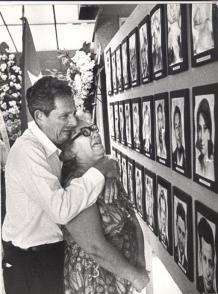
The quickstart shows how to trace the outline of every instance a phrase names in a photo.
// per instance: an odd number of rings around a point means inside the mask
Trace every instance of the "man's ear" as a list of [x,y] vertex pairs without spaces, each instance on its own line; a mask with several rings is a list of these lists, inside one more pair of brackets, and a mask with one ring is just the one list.
[[43,118],[44,120],[45,114],[40,110],[36,110],[34,113],[34,118],[38,125],[41,125],[43,122]]

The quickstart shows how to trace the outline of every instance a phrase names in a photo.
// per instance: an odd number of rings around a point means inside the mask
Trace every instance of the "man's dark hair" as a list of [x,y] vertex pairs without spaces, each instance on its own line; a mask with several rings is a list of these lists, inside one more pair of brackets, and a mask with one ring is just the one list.
[[203,217],[202,217],[198,225],[198,231],[200,243],[200,251],[202,251],[202,238],[209,244],[211,245],[212,249],[212,253],[213,259],[215,254],[214,249],[214,238],[213,234],[212,229],[207,220]]
[[163,107],[161,103],[159,103],[157,107],[157,112],[159,112],[163,113]]
[[176,210],[176,222],[178,221],[178,217],[180,216],[184,222],[186,228],[186,218],[185,211],[183,205],[179,202],[178,202]]
[[178,106],[176,105],[175,107],[173,120],[174,124],[174,129],[175,127],[175,117],[177,113],[179,117],[180,122],[181,120],[181,112]]
[[37,109],[38,110],[42,111],[47,117],[54,108],[55,110],[55,98],[57,97],[61,97],[72,96],[72,93],[71,88],[68,84],[67,81],[59,80],[58,78],[50,76],[45,76],[38,80],[34,85],[27,89],[26,96],[27,101],[29,110],[33,118],[34,118],[34,113]]

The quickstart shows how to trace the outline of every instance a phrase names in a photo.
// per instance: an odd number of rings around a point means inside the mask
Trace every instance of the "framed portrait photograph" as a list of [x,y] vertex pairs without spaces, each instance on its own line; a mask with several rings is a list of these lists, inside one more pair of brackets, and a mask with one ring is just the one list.
[[124,189],[126,192],[127,193],[128,193],[127,178],[127,156],[123,154],[122,155],[122,164],[121,162],[122,166],[122,182]]
[[119,45],[116,50],[116,62],[117,72],[116,70],[117,76],[118,91],[122,91],[123,89],[123,82],[122,65],[122,58],[121,45]]
[[127,100],[125,100],[124,103],[125,121],[125,129],[126,145],[130,147],[131,149],[133,146],[133,137],[132,120],[132,107],[131,100],[129,99]]
[[170,152],[169,131],[169,117],[168,96],[168,92],[158,94],[154,95],[155,120],[155,124],[156,144],[155,148],[156,152],[156,161],[157,161],[162,164],[168,166],[170,166]]
[[158,222],[158,236],[160,241],[166,250],[172,255],[172,241],[173,243],[172,236],[172,213],[171,208],[172,210],[171,188],[171,184],[167,181],[159,176],[157,176],[157,189],[156,187],[157,195],[157,200]]
[[145,216],[146,222],[149,228],[156,234],[157,234],[157,206],[156,187],[156,175],[150,171],[144,168],[145,193]]
[[150,17],[151,16],[147,15],[138,26],[139,38],[139,57],[140,63],[139,61],[140,67],[140,79],[143,84],[150,82],[152,79],[152,68],[151,47],[150,26]]
[[128,37],[126,37],[121,44],[121,48],[122,64],[122,69],[123,85],[124,89],[128,89],[130,86],[130,76],[129,59],[129,44]]
[[165,21],[165,8],[164,4],[158,4],[152,9],[150,13],[151,33],[151,49],[152,57],[153,77],[154,79],[158,79],[162,78],[166,76],[166,44]]
[[116,52],[113,52],[112,55],[112,75],[113,89],[113,93],[117,93],[118,91],[117,75],[116,59]]
[[190,7],[190,15],[191,21],[190,19],[191,33],[191,48],[192,66],[194,67],[202,65],[217,60],[218,56],[218,26],[217,7],[215,4],[209,3],[193,3]]
[[196,284],[197,290],[201,293],[218,293],[218,230],[218,213],[205,206],[199,201],[195,201],[195,219],[196,229],[195,227],[196,235]]
[[115,104],[111,103],[109,105],[109,115],[110,131],[110,135],[112,139],[115,139],[115,132],[114,117],[114,105]]
[[144,200],[144,170],[143,166],[135,162],[135,194],[136,208],[138,212],[143,219],[145,219],[145,214],[144,216],[145,211],[144,206],[145,205]]
[[168,74],[172,74],[180,72],[188,69],[187,41],[187,5],[178,3],[170,3],[166,5],[167,11],[166,15],[167,17],[167,46]]
[[111,54],[111,49],[110,47],[107,51],[105,57],[106,55],[105,67],[106,75],[106,79],[107,91],[108,95],[111,95],[113,92],[113,88],[112,75],[112,71]]
[[115,137],[116,141],[120,142],[120,127],[119,122],[120,124],[119,119],[119,104],[120,103],[116,102],[114,104],[114,125]]
[[155,155],[154,138],[154,113],[153,96],[145,96],[147,97],[142,97],[142,108],[141,106],[142,112],[142,152],[143,152],[145,156],[149,157],[150,159],[154,159]]
[[217,115],[218,111],[218,83],[215,84],[205,85],[204,86],[194,87],[192,92],[193,96],[193,163],[194,173],[193,177],[195,181],[204,186],[214,191],[218,192],[218,150],[217,146],[218,142],[218,119]]
[[193,267],[193,235],[192,204],[192,199],[190,195],[188,195],[176,187],[173,187],[173,214],[174,248],[174,259],[175,261],[186,276],[192,281],[194,276]]
[[132,87],[136,86],[138,85],[140,81],[139,76],[139,64],[138,45],[138,31],[137,26],[130,34],[128,39],[129,41],[129,57],[130,75],[130,83]]
[[189,90],[190,89],[184,89],[170,92],[170,100],[171,108],[170,106],[171,126],[171,139],[172,161],[172,169],[181,174],[187,177],[191,178],[191,138],[190,115]]
[[125,145],[126,141],[125,123],[125,121],[124,107],[124,103],[123,101],[119,101],[119,124],[120,138],[120,142]]
[[135,98],[131,101],[132,105],[132,112],[133,128],[132,126],[133,132],[133,147],[137,152],[141,152],[142,148],[141,149],[142,143],[142,135],[141,133],[142,129],[141,108],[141,99],[139,98]]
[[135,196],[135,164],[134,160],[133,160],[129,158],[127,160],[127,175],[128,183],[127,181],[128,193],[129,200],[134,206],[136,205]]
[[117,151],[117,159],[119,170],[120,176],[120,180],[122,183],[122,152],[118,150]]

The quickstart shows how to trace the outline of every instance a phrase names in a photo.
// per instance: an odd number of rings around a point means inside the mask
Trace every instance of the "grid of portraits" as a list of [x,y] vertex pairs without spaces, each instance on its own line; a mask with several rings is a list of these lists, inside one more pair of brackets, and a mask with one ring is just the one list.
[[[110,95],[115,94],[125,89],[166,77],[168,75],[176,74],[183,71],[188,70],[188,48],[190,48],[191,56],[191,63],[192,67],[203,65],[218,60],[218,5],[211,3],[194,3],[190,5],[178,3],[170,3],[166,4],[159,4],[155,5],[150,14],[146,15],[132,31],[123,40],[113,53],[110,48],[106,53],[106,69],[108,93]],[[190,33],[187,32],[188,26],[189,21]],[[190,35],[190,43],[187,36]]]

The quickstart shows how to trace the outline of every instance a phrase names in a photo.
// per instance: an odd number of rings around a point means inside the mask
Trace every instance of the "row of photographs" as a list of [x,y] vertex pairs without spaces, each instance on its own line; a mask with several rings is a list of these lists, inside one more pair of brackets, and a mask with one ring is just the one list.
[[200,293],[217,293],[218,287],[218,214],[198,201],[195,201],[195,227],[196,237],[194,242],[193,229],[192,197],[175,186],[171,187],[171,184],[160,176],[156,175],[131,159],[113,147],[112,150],[112,156],[117,159],[120,167],[121,183],[122,181],[128,199],[134,206],[153,233],[158,236],[159,240],[164,247],[174,259],[184,274],[192,281],[194,280],[194,273],[193,269],[194,257],[193,244],[196,244],[196,286]]
[[[190,178],[192,177],[191,156],[191,128],[193,132],[193,180],[213,191],[218,191],[218,118],[216,114],[218,113],[218,84],[211,84],[192,88],[192,102],[190,104],[189,89],[183,89],[175,91],[156,94],[157,95],[130,99],[109,104],[110,118],[110,130],[112,139],[117,141],[127,146],[164,165],[170,167],[172,162],[172,169],[181,174]],[[190,114],[192,113],[193,120],[191,124]]]
[[191,47],[192,67],[197,66],[211,62],[218,59],[218,4],[206,3],[181,4],[177,3],[171,3],[169,4],[157,4],[151,11],[150,15],[146,15],[142,21],[123,41],[112,53],[110,47],[106,52],[105,60],[107,89],[109,95],[113,94],[138,85],[141,83],[145,83],[165,77],[168,74],[174,74],[188,69],[188,52],[187,11],[190,10]]

